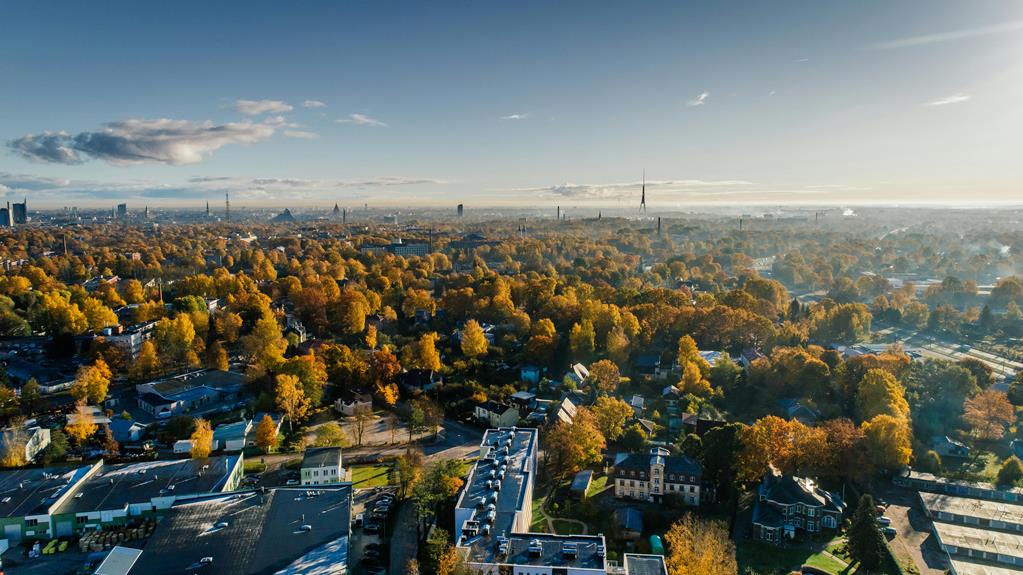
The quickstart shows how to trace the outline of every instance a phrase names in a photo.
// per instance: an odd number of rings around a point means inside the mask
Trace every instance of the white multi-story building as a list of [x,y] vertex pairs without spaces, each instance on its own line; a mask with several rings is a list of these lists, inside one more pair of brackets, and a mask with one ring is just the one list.
[[685,456],[671,456],[667,449],[659,447],[651,450],[649,454],[629,454],[616,461],[613,473],[615,494],[617,498],[635,499],[652,502],[661,502],[666,495],[677,495],[688,505],[697,506],[710,498],[703,484],[703,470],[699,463]]
[[532,516],[534,479],[537,471],[538,433],[535,429],[508,427],[487,430],[480,447],[480,458],[474,466],[459,498],[455,512],[456,544],[474,573],[485,575],[596,575],[607,573],[604,536],[571,535],[567,536],[529,532]]

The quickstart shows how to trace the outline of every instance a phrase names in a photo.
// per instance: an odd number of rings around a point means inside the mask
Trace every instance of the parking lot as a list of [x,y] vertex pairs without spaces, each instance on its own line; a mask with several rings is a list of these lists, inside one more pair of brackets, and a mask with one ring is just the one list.
[[936,542],[931,529],[931,523],[922,510],[915,491],[892,486],[885,489],[880,495],[889,504],[883,514],[891,519],[891,526],[896,529],[897,535],[891,540],[890,545],[899,559],[904,560],[911,559],[916,565],[922,575],[943,575],[948,567],[945,554]]
[[[350,546],[350,564],[355,574],[370,575],[384,575],[388,572],[387,568],[388,548],[386,541],[386,516],[394,512],[393,488],[356,489],[354,496],[352,514],[353,522]],[[373,513],[387,507],[381,505],[389,498],[391,502],[386,513]],[[359,520],[361,515],[361,525]]]

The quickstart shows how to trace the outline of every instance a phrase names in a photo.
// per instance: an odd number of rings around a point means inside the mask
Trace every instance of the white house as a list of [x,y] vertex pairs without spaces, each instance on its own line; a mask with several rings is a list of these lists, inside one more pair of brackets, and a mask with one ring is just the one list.
[[516,425],[520,417],[518,409],[507,404],[504,404],[493,401],[488,401],[476,405],[474,412],[476,419],[494,428],[509,427]]
[[355,415],[360,412],[372,412],[372,395],[368,393],[345,393],[334,402],[335,409],[343,415],[350,417]]
[[321,448],[306,448],[301,466],[301,485],[316,485],[333,484],[345,481],[346,473],[342,465],[342,449],[338,447],[325,447]]

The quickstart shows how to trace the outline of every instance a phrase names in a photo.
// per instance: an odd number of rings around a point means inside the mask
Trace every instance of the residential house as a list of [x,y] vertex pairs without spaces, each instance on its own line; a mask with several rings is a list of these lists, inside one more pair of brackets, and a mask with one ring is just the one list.
[[947,436],[935,436],[931,442],[931,448],[942,458],[958,458],[963,459],[970,457],[970,448],[963,443],[950,438]]
[[798,399],[783,399],[778,402],[783,414],[786,419],[798,421],[808,426],[815,426],[821,415],[812,407]]
[[345,416],[351,417],[361,412],[366,413],[372,412],[372,394],[365,392],[345,392],[335,402],[334,406],[336,411]]
[[639,418],[643,416],[645,408],[645,398],[640,395],[633,395],[628,402],[634,413],[634,417]]
[[662,380],[666,378],[667,374],[661,367],[661,353],[644,353],[637,356],[634,366],[634,370],[639,377],[647,381]]
[[589,376],[589,371],[582,363],[574,363],[563,379],[573,381],[578,388]]
[[641,512],[634,507],[628,506],[619,507],[614,510],[614,519],[620,535],[623,539],[632,541],[637,540],[642,534],[644,529],[644,525]]
[[693,434],[702,437],[707,431],[727,424],[725,421],[719,420],[714,418],[686,412],[682,412],[680,418],[682,421],[682,432],[684,435]]
[[342,464],[342,447],[322,447],[320,448],[307,448],[304,454],[300,469],[301,477],[301,485],[327,485],[346,481],[346,473]]
[[712,489],[704,486],[702,465],[687,456],[672,456],[666,448],[656,446],[648,454],[640,453],[623,455],[614,463],[612,475],[614,482],[615,497],[621,499],[632,499],[660,503],[666,495],[673,494],[678,495],[686,505],[697,506],[704,502],[712,500]]
[[753,535],[756,539],[777,544],[798,538],[803,534],[813,535],[826,529],[835,530],[841,525],[846,506],[838,495],[820,488],[812,479],[783,474],[773,468],[764,478],[758,489],[758,498],[753,511]]
[[520,413],[526,413],[532,411],[536,405],[536,394],[528,391],[519,391],[509,396],[509,402],[514,406],[519,409]]
[[406,391],[412,393],[421,393],[431,390],[439,384],[443,382],[443,378],[441,374],[433,370],[414,369],[401,372],[397,377],[399,386]]
[[534,384],[539,383],[542,374],[542,370],[540,367],[533,365],[524,365],[520,367],[520,378],[522,381]]
[[120,417],[115,417],[110,421],[110,426],[114,439],[120,443],[134,443],[140,441],[145,431],[146,427],[133,420]]
[[477,420],[493,428],[508,427],[514,426],[518,421],[520,417],[518,409],[509,405],[490,400],[485,402],[477,404],[474,411],[474,414]]

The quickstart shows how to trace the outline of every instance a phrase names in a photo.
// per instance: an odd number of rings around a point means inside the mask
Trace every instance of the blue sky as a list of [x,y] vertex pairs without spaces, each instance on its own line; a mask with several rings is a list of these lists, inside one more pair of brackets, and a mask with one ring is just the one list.
[[710,203],[853,203],[1016,200],[1023,177],[1019,138],[1023,124],[1023,2],[923,0],[919,1],[625,2],[103,2],[8,2],[0,6],[0,141],[0,194],[29,197],[34,206],[108,205],[120,200],[153,205],[199,205],[228,191],[239,205],[393,205],[500,204],[628,205],[638,200],[638,182],[645,167],[651,205],[671,206]]

